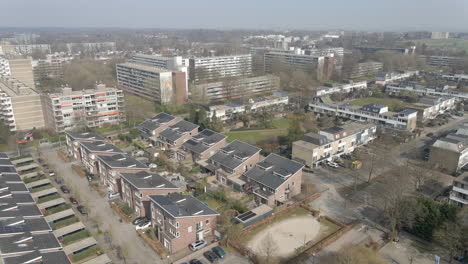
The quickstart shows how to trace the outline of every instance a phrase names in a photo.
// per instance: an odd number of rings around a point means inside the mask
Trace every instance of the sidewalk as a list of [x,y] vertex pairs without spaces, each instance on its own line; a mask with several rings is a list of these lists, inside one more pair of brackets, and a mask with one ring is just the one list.
[[[56,174],[64,180],[64,184],[71,189],[73,196],[88,210],[89,216],[83,216],[76,212],[84,224],[94,233],[99,230],[103,233],[107,232],[110,234],[107,239],[104,235],[97,236],[98,242],[104,248],[108,248],[110,243],[115,246],[120,246],[122,254],[125,256],[126,264],[143,264],[166,263],[138,236],[133,225],[123,222],[119,222],[120,218],[111,208],[107,201],[101,197],[88,183],[86,179],[78,176],[71,168],[71,163],[65,163],[59,157],[55,150],[48,148],[41,148],[41,152],[48,163],[56,168]],[[115,252],[108,252],[108,256],[112,258],[113,263],[125,263],[117,258]],[[93,224],[93,219],[99,224]]]

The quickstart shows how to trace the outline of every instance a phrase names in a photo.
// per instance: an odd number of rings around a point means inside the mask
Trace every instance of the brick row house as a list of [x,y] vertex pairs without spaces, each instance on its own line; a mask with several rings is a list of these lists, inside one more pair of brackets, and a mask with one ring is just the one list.
[[81,161],[84,166],[90,173],[94,174],[98,174],[97,164],[98,156],[109,156],[117,154],[125,154],[125,152],[118,148],[114,145],[103,141],[95,141],[93,142],[81,142],[80,145]]
[[150,218],[150,195],[165,195],[174,192],[179,192],[180,188],[176,186],[158,174],[150,173],[146,171],[139,171],[141,172],[129,173],[121,173],[121,194],[123,201],[129,205],[137,216],[145,216]]
[[227,137],[224,135],[208,129],[205,129],[190,139],[183,143],[180,149],[176,152],[177,159],[181,160],[188,159],[192,159],[196,163],[203,160],[206,160],[213,155],[216,151],[225,146]]
[[161,147],[171,149],[175,149],[179,148],[182,144],[194,136],[198,134],[198,130],[199,126],[192,123],[184,120],[180,120],[180,121],[173,125],[160,132],[158,138],[157,145]]
[[265,204],[269,206],[273,206],[280,205],[286,202],[291,198],[297,195],[301,192],[302,174],[303,164],[297,162],[283,157],[276,154],[270,154],[243,175],[243,179],[246,183],[244,187],[246,191],[253,194],[257,204]]
[[67,131],[66,133],[65,131],[67,150],[68,155],[72,157],[77,160],[81,160],[81,156],[80,145],[81,142],[86,142],[103,141],[104,139],[103,137],[95,133],[89,132],[77,132]]
[[238,140],[235,140],[219,150],[212,156],[208,160],[205,168],[215,174],[217,179],[222,183],[233,188],[238,191],[243,191],[242,186],[246,183],[239,177],[244,173],[260,161],[260,155],[261,149]]
[[147,171],[149,168],[134,158],[126,154],[117,154],[108,156],[102,155],[97,155],[97,170],[100,176],[101,184],[106,185],[110,191],[115,192],[121,193],[121,173],[134,173],[142,171]]
[[153,117],[146,120],[137,127],[140,132],[141,138],[150,142],[154,146],[158,145],[157,144],[159,134],[170,126],[176,124],[180,119],[171,115],[162,112],[158,114]]
[[167,195],[156,195],[150,196],[151,204],[151,215],[152,225],[157,229],[156,234],[157,238],[162,244],[171,254],[186,248],[192,243],[198,240],[204,240],[209,241],[214,235],[216,229],[218,213],[210,208],[206,205],[190,195],[185,195],[177,193],[171,193]]

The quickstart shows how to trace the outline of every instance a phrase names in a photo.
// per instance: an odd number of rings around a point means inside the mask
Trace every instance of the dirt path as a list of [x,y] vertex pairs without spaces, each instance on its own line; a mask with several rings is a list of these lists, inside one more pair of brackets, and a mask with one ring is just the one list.
[[259,233],[248,243],[248,247],[252,249],[257,255],[263,255],[265,250],[265,240],[271,237],[276,246],[275,251],[275,256],[286,256],[294,252],[296,248],[303,246],[307,242],[312,240],[319,234],[320,228],[320,224],[313,216],[302,216],[281,221],[272,225]]
[[[145,264],[164,263],[156,253],[137,236],[134,226],[131,224],[119,221],[119,217],[110,207],[107,201],[98,195],[96,191],[89,186],[87,180],[78,176],[71,168],[71,163],[64,163],[58,156],[55,150],[43,148],[41,152],[51,168],[54,168],[58,176],[64,180],[64,184],[72,190],[73,195],[76,195],[79,202],[87,207],[89,214],[86,218],[76,213],[87,227],[95,233],[96,229],[93,225],[91,219],[95,219],[101,232],[108,232],[110,235],[110,243],[115,246],[120,246],[126,257],[125,264]],[[100,245],[107,246],[108,242],[101,236],[96,236]],[[115,254],[109,254],[110,257],[114,255],[113,259],[113,263],[125,263],[115,258]]]

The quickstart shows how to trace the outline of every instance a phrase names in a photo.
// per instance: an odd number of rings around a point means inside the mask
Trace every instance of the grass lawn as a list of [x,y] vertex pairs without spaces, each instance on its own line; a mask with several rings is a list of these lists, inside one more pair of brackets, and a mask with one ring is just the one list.
[[49,215],[63,211],[67,209],[70,209],[72,205],[64,203],[66,204],[63,204],[53,207],[46,209],[46,215]]
[[73,255],[73,259],[72,257],[73,262],[77,262],[89,257],[96,255],[97,250],[102,252],[101,248],[97,245],[95,245],[93,246],[88,248]]
[[419,40],[411,40],[412,42],[419,43],[423,43],[430,47],[443,47],[445,46],[449,48],[456,48],[468,52],[468,40],[462,39],[421,39]]
[[291,119],[287,118],[283,118],[281,119],[277,119],[272,121],[274,127],[280,129],[285,129],[289,128],[289,127],[291,123]]
[[32,193],[37,192],[48,189],[52,188],[53,187],[50,183],[48,184],[32,188],[31,191]]
[[286,136],[287,134],[287,130],[285,129],[273,129],[271,130],[267,130],[263,131],[259,130],[251,131],[235,131],[224,133],[227,137],[227,141],[230,142],[236,140],[236,139],[247,143],[254,144],[259,141],[271,139],[278,136]]
[[349,103],[356,105],[358,105],[362,106],[368,104],[375,104],[384,105],[388,106],[390,111],[398,111],[402,108],[410,104],[399,99],[393,98],[382,98],[372,97],[368,97],[366,98],[361,98],[353,100]]
[[354,78],[350,78],[354,81],[371,81],[375,80],[375,75],[366,75],[364,76],[356,77]]
[[67,235],[63,237],[63,241],[62,244],[64,245],[68,245],[76,241],[89,237],[90,235],[89,231],[85,230],[80,230],[80,231],[73,233]]
[[74,223],[79,222],[79,220],[77,216],[74,215],[67,218],[65,218],[56,222],[53,222],[51,225],[52,229],[54,230],[70,225]]
[[42,203],[53,200],[61,197],[60,196],[58,193],[55,193],[53,194],[41,197],[38,199],[38,203]]
[[41,180],[46,178],[46,177],[43,173],[42,175],[34,177],[28,178],[24,178],[23,181],[25,184]]

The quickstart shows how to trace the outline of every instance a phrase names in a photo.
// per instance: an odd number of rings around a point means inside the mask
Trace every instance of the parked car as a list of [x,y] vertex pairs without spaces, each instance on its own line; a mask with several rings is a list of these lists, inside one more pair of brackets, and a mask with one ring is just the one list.
[[76,205],[77,203],[78,205],[78,202],[75,198],[71,197],[69,199],[71,203]]
[[48,169],[48,165],[47,164],[43,164],[43,168],[46,169]]
[[429,133],[425,135],[428,137],[433,137],[434,135],[434,133]]
[[81,213],[79,214],[85,215],[89,214],[87,213],[85,207],[83,205],[79,205],[78,207],[77,205],[77,210]]
[[337,163],[333,162],[329,162],[326,164],[330,167],[334,168],[338,168],[339,166]]
[[64,185],[63,184],[60,188],[63,193],[66,194],[70,193],[70,190]]
[[137,224],[135,228],[137,229],[135,230],[142,230],[150,227],[151,225],[151,221],[147,220],[145,221],[144,221],[140,223],[138,225]]
[[203,264],[200,260],[196,259],[193,259],[189,261],[189,264]]
[[55,172],[53,171],[49,171],[49,176],[51,177],[55,176]]
[[189,247],[192,251],[196,251],[206,246],[207,244],[208,243],[204,240],[200,240],[196,241],[190,244]]
[[87,179],[90,183],[91,182],[94,180],[94,175],[90,174],[87,175]]
[[151,169],[157,168],[157,164],[151,163],[147,165],[149,166],[148,167]]
[[109,192],[108,197],[110,200],[115,199],[119,197],[120,197],[120,193],[116,192],[112,193],[110,193]]
[[148,221],[150,221],[145,217],[139,217],[135,219],[132,221],[133,226],[134,225],[137,225],[143,222]]
[[62,180],[60,178],[56,178],[55,181],[57,184],[61,184],[62,182]]
[[218,259],[217,255],[211,251],[207,251],[203,253],[204,257],[211,263],[213,263],[217,261]]
[[212,249],[213,253],[215,253],[218,257],[222,259],[223,258],[227,255],[226,254],[225,252],[221,247],[217,246]]
[[40,158],[39,157],[38,162],[42,164],[44,161],[44,160]]

